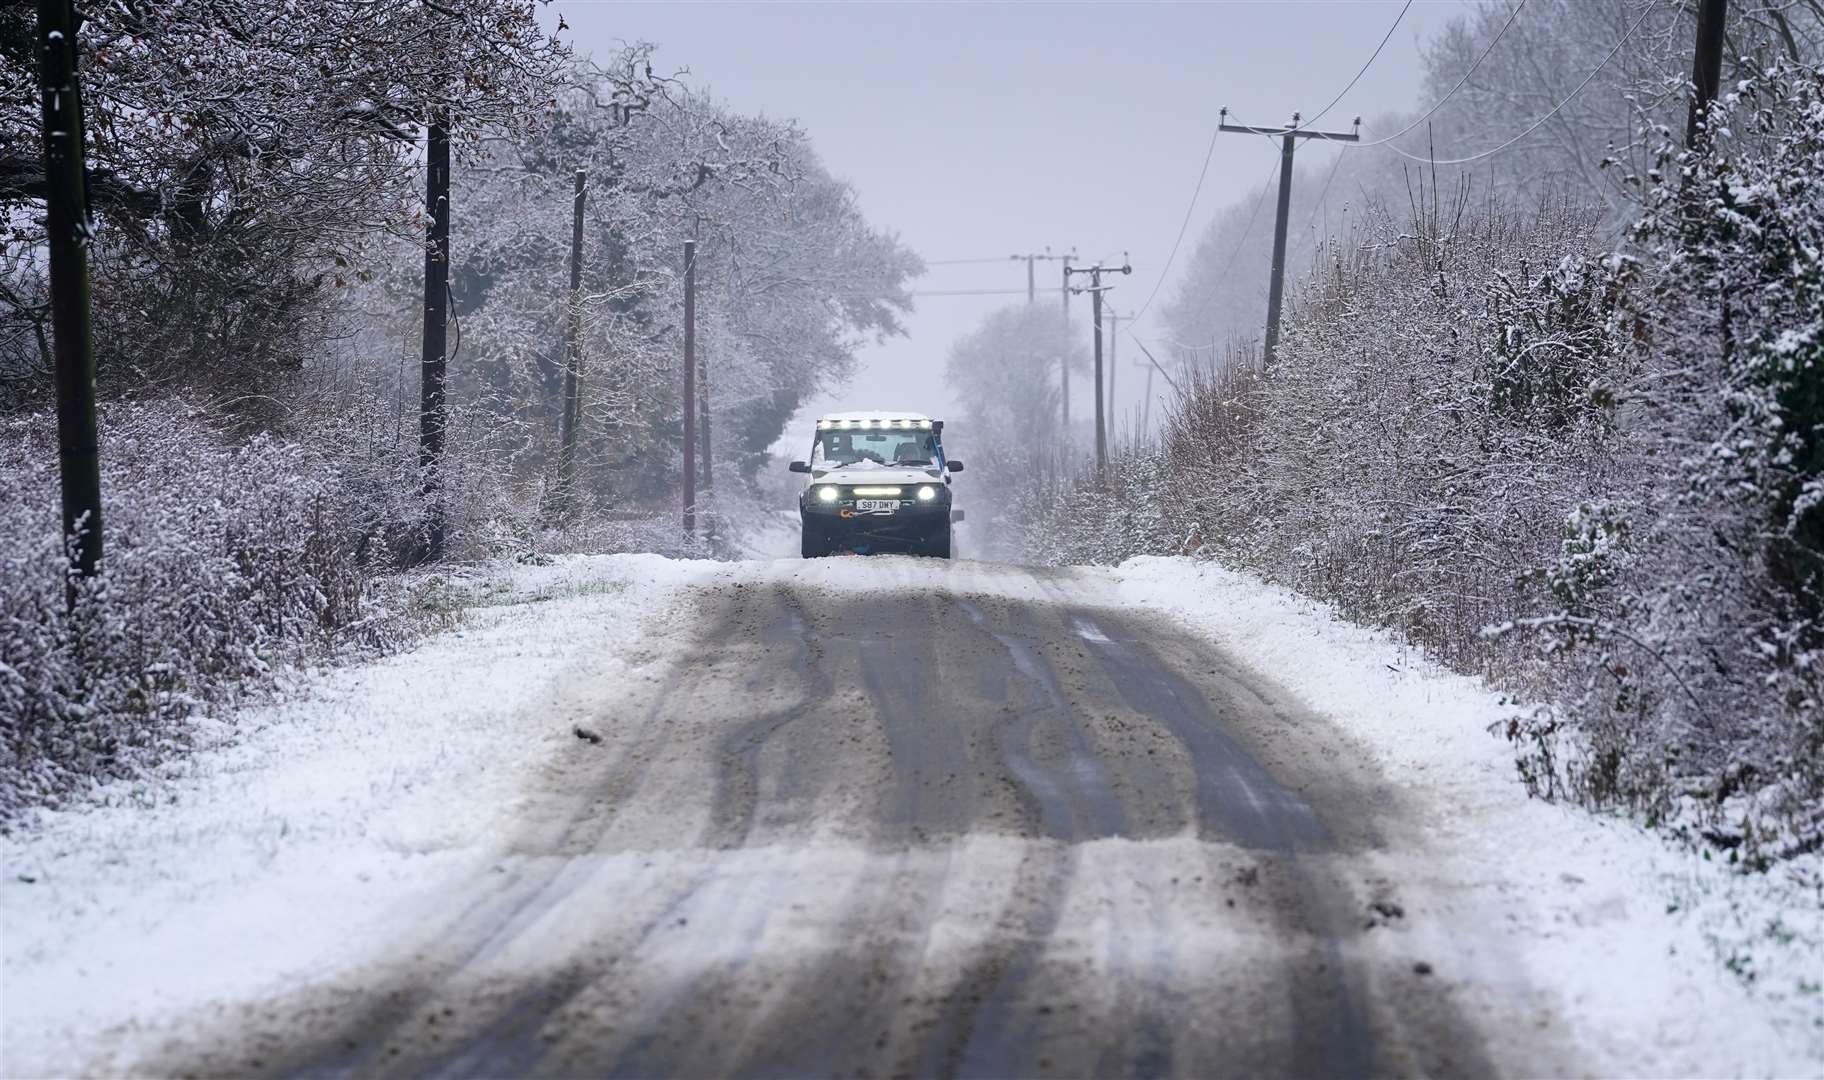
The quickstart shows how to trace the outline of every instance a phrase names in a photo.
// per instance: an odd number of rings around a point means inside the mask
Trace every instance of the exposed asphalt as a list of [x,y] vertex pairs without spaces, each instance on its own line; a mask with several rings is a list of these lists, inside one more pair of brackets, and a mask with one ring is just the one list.
[[1387,889],[1358,880],[1360,857],[1400,838],[1401,800],[1349,752],[1347,740],[1256,673],[1160,619],[1087,601],[1066,576],[1025,575],[1022,591],[971,590],[968,577],[939,563],[918,565],[919,587],[851,593],[811,575],[737,574],[698,595],[700,637],[650,697],[603,685],[553,725],[581,717],[598,733],[530,780],[522,828],[483,872],[450,890],[447,912],[348,982],[321,986],[206,1019],[169,1049],[168,1071],[187,1074],[317,1076],[564,1076],[1487,1075],[1492,1067],[1445,987],[1359,943]]

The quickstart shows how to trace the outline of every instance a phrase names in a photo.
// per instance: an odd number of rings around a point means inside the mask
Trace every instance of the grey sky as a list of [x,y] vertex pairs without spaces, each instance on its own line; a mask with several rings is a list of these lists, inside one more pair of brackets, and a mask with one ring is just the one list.
[[[1193,4],[653,4],[562,1],[553,5],[572,27],[571,42],[604,53],[621,39],[659,43],[659,68],[689,67],[692,81],[738,110],[799,119],[832,172],[853,184],[871,222],[894,231],[929,261],[1074,247],[1081,258],[1131,256],[1135,271],[1112,296],[1120,311],[1133,311],[1153,292],[1183,218],[1220,106],[1253,123],[1272,123],[1319,110],[1354,76],[1397,16],[1405,0],[1327,0]],[[921,297],[905,338],[867,349],[853,384],[814,406],[908,408],[943,414],[955,407],[940,376],[951,343],[997,305],[1024,301],[1022,296]],[[1454,0],[1417,0],[1371,69],[1321,123],[1345,126],[1353,116],[1409,108],[1418,102],[1420,42],[1468,4]],[[1259,137],[1223,135],[1179,258],[1180,264],[1217,208],[1258,190],[1273,166],[1275,150]],[[1025,288],[1024,265],[933,266],[918,289]],[[1128,365],[1135,350],[1124,348],[1119,392],[1124,405],[1136,402],[1144,376]],[[1041,303],[1058,304],[1057,267],[1040,265]],[[1139,332],[1147,336],[1179,271],[1176,265]],[[1088,334],[1086,296],[1072,304]],[[1318,161],[1328,150],[1311,147],[1300,161]]]

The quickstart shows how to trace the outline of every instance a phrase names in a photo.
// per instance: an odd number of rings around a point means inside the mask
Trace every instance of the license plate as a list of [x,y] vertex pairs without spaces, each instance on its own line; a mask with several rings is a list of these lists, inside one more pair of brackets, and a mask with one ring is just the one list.
[[855,508],[858,512],[895,511],[898,507],[898,500],[879,500],[861,499],[856,501]]

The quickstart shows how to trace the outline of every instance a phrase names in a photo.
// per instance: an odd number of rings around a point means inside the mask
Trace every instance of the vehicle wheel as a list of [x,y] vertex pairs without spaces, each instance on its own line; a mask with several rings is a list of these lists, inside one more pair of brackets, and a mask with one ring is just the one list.
[[807,559],[827,556],[830,550],[828,541],[822,533],[808,522],[803,524],[801,534],[801,551],[802,557]]
[[953,530],[947,523],[942,532],[935,535],[927,542],[927,551],[931,556],[943,559],[950,559],[952,555],[952,540]]

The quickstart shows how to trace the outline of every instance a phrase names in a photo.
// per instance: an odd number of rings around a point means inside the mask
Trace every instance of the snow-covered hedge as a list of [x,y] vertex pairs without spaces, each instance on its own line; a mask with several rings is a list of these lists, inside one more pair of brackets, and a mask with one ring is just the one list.
[[[1785,68],[1745,82],[1718,108],[1712,150],[1697,159],[1667,151],[1660,172],[1639,178],[1643,213],[1625,254],[1607,254],[1596,214],[1560,204],[1525,213],[1421,185],[1400,217],[1373,213],[1305,289],[1271,369],[1237,368],[1191,380],[1158,446],[1130,451],[1100,486],[1091,478],[1032,493],[1028,551],[1047,561],[1113,561],[1185,537],[1193,547],[1335,603],[1351,617],[1399,630],[1458,668],[1481,672],[1548,705],[1507,725],[1525,780],[1538,792],[1633,808],[1651,820],[1675,820],[1755,866],[1824,840],[1824,315],[1824,72]],[[1142,528],[1142,503],[1167,509]]]
[[374,508],[320,453],[264,436],[232,444],[217,435],[188,405],[114,406],[104,412],[105,573],[84,586],[73,611],[66,608],[64,566],[60,543],[55,424],[45,415],[0,423],[0,829],[28,806],[54,802],[92,781],[134,775],[185,749],[197,717],[269,679],[278,666],[303,658],[389,646],[403,634],[404,622],[373,601],[363,549]]
[[1009,493],[1001,518],[1001,533],[1014,537],[1026,556],[1053,565],[1114,563],[1136,554],[1177,554],[1183,538],[1175,509],[1171,506],[1168,470],[1162,455],[1132,446],[1121,448],[1112,456],[1103,483],[1096,483],[1093,465],[1076,462],[1074,471],[1054,462],[1050,468],[1028,471],[1025,485]]

